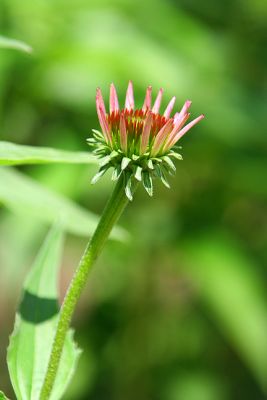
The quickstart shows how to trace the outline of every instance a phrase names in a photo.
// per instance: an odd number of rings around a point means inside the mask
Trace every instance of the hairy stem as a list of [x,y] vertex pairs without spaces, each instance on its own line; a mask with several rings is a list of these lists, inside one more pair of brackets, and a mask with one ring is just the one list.
[[97,258],[103,247],[114,225],[121,215],[129,200],[127,198],[124,191],[124,186],[122,176],[117,183],[111,196],[104,210],[94,234],[88,244],[77,268],[64,299],[59,315],[59,319],[53,344],[48,366],[44,382],[40,396],[40,400],[48,400],[52,391],[59,365],[62,352],[66,337],[76,305],[80,297],[82,291],[87,281],[88,275],[94,262]]

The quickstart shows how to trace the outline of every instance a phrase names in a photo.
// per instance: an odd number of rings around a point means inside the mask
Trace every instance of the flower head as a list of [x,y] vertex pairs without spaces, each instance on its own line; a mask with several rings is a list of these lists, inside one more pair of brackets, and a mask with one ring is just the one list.
[[135,109],[134,95],[132,82],[130,80],[127,91],[124,108],[120,109],[115,87],[112,83],[110,87],[109,113],[107,113],[101,91],[98,87],[96,94],[96,108],[101,128],[101,132],[93,129],[94,137],[87,140],[94,149],[94,153],[102,160],[99,171],[92,180],[94,184],[109,168],[114,167],[112,179],[116,180],[123,174],[126,195],[132,201],[131,184],[133,178],[142,181],[145,188],[149,195],[153,195],[153,187],[152,178],[159,177],[165,186],[170,187],[164,174],[168,173],[173,174],[176,169],[172,159],[182,160],[182,156],[177,151],[177,142],[185,133],[202,119],[205,115],[201,115],[185,125],[190,116],[189,109],[192,101],[187,100],[180,111],[171,116],[175,102],[175,96],[171,99],[163,114],[159,114],[163,91],[161,88],[152,106],[152,86],[147,88],[143,106],[139,109]]

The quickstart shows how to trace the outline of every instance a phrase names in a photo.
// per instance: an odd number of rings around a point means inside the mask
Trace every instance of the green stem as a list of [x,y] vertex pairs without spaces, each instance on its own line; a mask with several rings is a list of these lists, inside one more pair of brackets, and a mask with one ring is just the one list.
[[[88,244],[82,257],[78,267],[74,275],[64,299],[60,312],[59,319],[53,344],[47,371],[40,396],[40,400],[48,400],[50,396],[54,383],[58,369],[62,352],[66,337],[76,305],[80,297],[82,291],[87,281],[89,272],[94,262],[97,258],[103,247],[114,225],[117,221],[129,201],[125,195],[123,179],[122,176],[117,183],[111,196],[104,210],[94,234]],[[136,180],[134,185],[137,186]]]

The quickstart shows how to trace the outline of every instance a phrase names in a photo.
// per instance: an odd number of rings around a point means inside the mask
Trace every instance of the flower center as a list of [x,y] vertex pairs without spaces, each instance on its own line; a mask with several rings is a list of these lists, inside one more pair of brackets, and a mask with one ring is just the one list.
[[[143,130],[144,124],[147,114],[149,110],[138,109],[134,110],[123,109],[118,111],[112,112],[111,114],[107,114],[108,125],[109,125],[111,132],[116,133],[119,131],[120,119],[121,114],[123,114],[125,118],[126,128],[128,134],[135,136],[141,136]],[[153,138],[166,123],[168,119],[161,115],[157,113],[152,113],[152,124],[150,133]]]

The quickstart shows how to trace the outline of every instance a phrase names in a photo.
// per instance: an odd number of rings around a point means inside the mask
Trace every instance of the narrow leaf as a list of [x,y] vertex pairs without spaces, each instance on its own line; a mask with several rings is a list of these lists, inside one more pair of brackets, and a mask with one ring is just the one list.
[[126,169],[129,164],[132,160],[126,157],[123,157],[121,164],[121,168],[122,170]]
[[170,168],[174,171],[176,171],[176,168],[173,162],[170,158],[171,157],[165,156],[164,155],[163,159]]
[[[62,249],[62,233],[60,227],[54,227],[50,232],[43,245],[25,282],[21,301],[16,317],[14,332],[10,338],[10,343],[7,356],[9,372],[13,387],[18,400],[33,400],[38,399],[47,368],[59,312],[57,288],[57,277],[60,264]],[[66,340],[53,393],[50,398],[56,400],[60,399],[73,374],[80,353],[72,339],[72,333],[70,332]]]
[[0,391],[0,400],[8,400],[8,399],[2,391]]
[[124,185],[125,189],[125,193],[128,199],[131,201],[133,200],[133,197],[131,187],[131,173],[126,173],[125,176]]
[[264,278],[260,278],[260,270],[253,260],[246,256],[244,250],[237,245],[233,239],[216,232],[212,232],[188,241],[184,247],[186,271],[196,283],[199,290],[199,296],[205,304],[212,318],[218,327],[253,373],[255,377],[266,391],[267,367],[267,342],[266,338],[267,326],[267,316],[266,312],[267,304],[265,289],[263,284]]
[[149,196],[153,196],[153,185],[151,176],[149,172],[145,171],[143,173],[143,185],[145,189],[149,195]]
[[169,152],[169,157],[173,157],[178,160],[183,160],[183,158],[181,154],[176,152],[171,152],[170,154]]
[[115,167],[114,168],[112,175],[112,180],[114,181],[118,180],[118,179],[120,176],[122,172],[121,167],[122,166],[118,165]]
[[160,178],[165,187],[170,188],[170,186],[168,182],[165,177],[164,172],[162,171],[161,167],[156,164],[155,166],[155,170],[156,176]]
[[49,148],[20,145],[8,142],[0,141],[0,165],[12,165],[35,164],[61,163],[76,164],[98,164],[97,158],[88,152],[74,152]]
[[25,43],[21,41],[5,37],[0,35],[0,48],[6,48],[18,50],[28,53],[30,53],[32,52],[32,48],[28,45]]
[[153,162],[150,158],[147,163],[148,167],[148,168],[153,170],[154,168]]
[[98,182],[105,173],[106,172],[108,168],[103,168],[99,170],[94,176],[91,181],[92,186],[93,185]]
[[[47,223],[51,224],[60,219],[65,230],[74,234],[85,236],[90,236],[95,230],[98,220],[98,216],[86,210],[64,197],[44,187],[37,182],[10,167],[0,167],[0,202],[14,212],[25,215],[29,214]],[[111,237],[118,240],[125,240],[128,235],[126,231],[118,227],[113,230]]]
[[99,131],[95,129],[92,129],[92,133],[93,132],[95,137],[98,139],[104,139],[103,134]]
[[142,178],[142,168],[141,166],[137,166],[136,169],[135,174],[135,178],[139,181],[141,182]]

